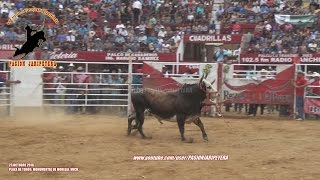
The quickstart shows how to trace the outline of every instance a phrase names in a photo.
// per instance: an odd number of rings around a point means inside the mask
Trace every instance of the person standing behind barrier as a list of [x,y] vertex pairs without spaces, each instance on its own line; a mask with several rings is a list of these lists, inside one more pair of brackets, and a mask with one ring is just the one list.
[[[66,82],[66,78],[68,78],[64,75],[66,74],[57,74],[55,78],[56,83],[58,83],[55,90],[57,94],[55,97],[56,101],[55,103],[58,104],[63,104],[63,100],[65,96],[64,94],[66,93],[66,86],[67,85],[61,84]],[[63,72],[64,70],[63,66],[59,66],[58,70],[60,71],[58,72]]]
[[[142,75],[133,75],[132,78],[132,89],[136,89],[141,87],[142,81]],[[134,73],[142,73],[142,69],[140,69],[134,70],[133,68]]]
[[77,82],[76,81],[76,77],[74,73],[77,71],[72,68],[75,66],[69,66],[68,72],[70,72],[71,73],[67,75],[66,78],[65,82],[70,84],[68,84],[66,85],[67,89],[66,90],[66,98],[65,104],[67,105],[66,108],[66,113],[74,113],[76,111],[76,107],[73,106],[75,102],[74,99],[76,99],[76,95],[73,95],[77,93],[76,91],[77,85],[73,83]]
[[[85,97],[86,85],[83,85],[83,83],[85,83],[89,77],[88,75],[84,74],[83,69],[84,68],[80,66],[77,68],[77,72],[82,74],[77,74],[75,79],[75,83],[79,83],[78,84],[76,92],[76,99],[74,103],[74,104],[79,105],[75,107],[75,112],[79,112],[77,111],[83,112],[84,108],[85,101]],[[80,105],[82,106],[79,106]]]
[[53,71],[53,69],[52,68],[47,68],[46,71],[48,72],[41,75],[44,84],[44,88],[43,90],[44,94],[52,94],[50,95],[45,95],[44,98],[47,99],[50,104],[54,104],[54,97],[55,89],[53,89],[57,86],[54,84],[50,84],[55,82],[54,81],[56,75],[53,73],[49,73]]
[[111,98],[116,100],[109,101],[111,102],[111,105],[118,105],[119,103],[120,102],[115,99],[120,99],[119,96],[120,98],[119,94],[120,96],[120,90],[117,89],[121,88],[120,84],[123,84],[123,82],[119,75],[117,73],[116,75],[117,71],[116,69],[113,69],[111,73],[113,73],[113,74],[109,76],[109,84],[118,84],[116,85],[112,85],[111,88],[112,89],[111,92]]
[[133,20],[135,24],[141,23],[140,22],[140,18],[142,10],[142,4],[139,0],[135,0],[133,4],[132,3],[133,13]]
[[[93,114],[97,113],[97,108],[96,106],[92,106],[98,104],[97,98],[99,97],[95,94],[100,94],[100,90],[98,90],[100,86],[99,85],[95,85],[92,83],[99,83],[100,81],[100,77],[94,74],[92,74],[86,79],[85,83],[89,83],[88,88],[87,94],[88,100],[88,105],[86,109],[86,113]],[[93,70],[90,72],[94,73],[97,72]]]
[[[320,96],[320,74],[318,73],[314,73],[314,81],[309,85],[314,86],[319,86],[317,87],[311,87],[312,90],[311,91],[312,94],[310,95],[315,96]],[[316,115],[316,118],[319,119],[320,119],[320,115]]]
[[223,62],[224,61],[224,57],[227,55],[227,51],[222,47],[220,47],[215,53],[215,58],[217,62]]
[[311,87],[312,90],[311,91],[313,96],[320,96],[320,74],[318,73],[314,73],[314,81],[310,83],[312,84],[309,85],[314,86],[319,86],[317,87]]
[[303,72],[299,71],[297,75],[297,79],[294,81],[292,81],[293,86],[296,88],[296,109],[298,116],[299,117],[295,120],[303,120],[305,119],[304,110],[304,94],[305,88],[308,84],[306,78],[305,80],[305,76]]

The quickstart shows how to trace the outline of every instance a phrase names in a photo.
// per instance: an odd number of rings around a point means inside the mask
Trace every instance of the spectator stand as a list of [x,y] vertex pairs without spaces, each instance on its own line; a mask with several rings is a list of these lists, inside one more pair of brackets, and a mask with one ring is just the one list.
[[[90,62],[58,61],[58,68],[54,69],[46,68],[43,74],[43,106],[61,106],[65,107],[68,113],[86,112],[90,113],[94,113],[102,107],[109,107],[113,108],[118,107],[117,109],[126,112],[126,107],[128,107],[129,99],[131,95],[131,91],[128,91],[130,85],[136,87],[140,87],[142,84],[134,80],[131,84],[128,80],[136,78],[129,78],[129,75],[136,76],[142,76],[142,72],[136,73],[138,70],[129,66],[141,65],[143,63],[117,62]],[[133,74],[129,73],[131,67],[133,70]]]

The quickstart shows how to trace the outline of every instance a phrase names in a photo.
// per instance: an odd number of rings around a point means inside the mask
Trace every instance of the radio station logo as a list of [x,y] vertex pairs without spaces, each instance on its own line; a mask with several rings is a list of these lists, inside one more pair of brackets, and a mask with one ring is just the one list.
[[[34,66],[55,67],[57,65],[55,61],[47,60],[29,60],[27,61],[23,60],[27,55],[35,51],[36,47],[37,48],[41,49],[43,43],[47,41],[45,31],[45,22],[46,18],[44,18],[43,23],[42,25],[33,26],[32,28],[32,25],[27,25],[23,28],[26,32],[26,41],[22,44],[21,48],[15,47],[15,51],[12,57],[13,60],[9,61],[9,65],[10,67],[15,66]],[[39,8],[25,8],[27,9],[23,9],[18,12],[7,21],[6,25],[11,25],[18,16],[29,12],[35,12],[43,14],[49,17],[55,24],[59,23],[58,19],[51,13],[48,10]]]

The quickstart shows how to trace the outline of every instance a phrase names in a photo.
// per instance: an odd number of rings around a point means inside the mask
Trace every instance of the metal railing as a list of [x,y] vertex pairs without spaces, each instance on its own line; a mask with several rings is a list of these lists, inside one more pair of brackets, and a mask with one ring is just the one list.
[[[82,73],[66,72],[46,72],[43,74],[54,74],[58,76],[62,74],[71,75],[71,82],[61,82],[43,83],[43,95],[44,105],[53,106],[115,106],[128,107],[128,100],[130,92],[128,92],[128,88],[129,84],[128,82],[117,84],[111,84],[108,82],[103,81],[102,76],[107,75],[124,75],[128,76],[128,73],[85,73],[86,76],[99,75],[99,82],[83,83],[78,83],[73,81],[73,77]],[[132,86],[137,87],[141,86],[143,84],[132,84]],[[133,73],[132,76],[141,75],[143,73]]]
[[[77,70],[77,67],[82,66],[84,72],[79,72],[62,70],[62,71],[57,70],[54,72],[48,72],[46,71],[42,74],[47,80],[42,83],[43,87],[43,106],[54,106],[70,108],[84,107],[87,109],[94,107],[98,108],[107,107],[122,107],[129,112],[131,107],[131,103],[130,99],[131,93],[131,88],[142,87],[142,73],[132,73],[132,65],[142,65],[142,63],[136,62],[82,62],[74,62],[58,61],[58,66],[62,65],[66,68],[71,63]],[[112,66],[115,65],[121,65],[126,69],[118,73],[105,73],[102,66]],[[138,77],[139,75],[141,82],[132,81],[132,77]],[[82,82],[77,78],[83,76]],[[51,80],[47,79],[51,75]],[[90,70],[96,70],[93,72]]]
[[[5,82],[0,82],[0,108],[2,112],[3,108],[5,110],[7,115],[10,115],[12,112],[12,87],[9,85],[5,84]],[[0,70],[1,77],[6,80],[10,77],[10,71],[6,71],[4,70],[2,71]]]

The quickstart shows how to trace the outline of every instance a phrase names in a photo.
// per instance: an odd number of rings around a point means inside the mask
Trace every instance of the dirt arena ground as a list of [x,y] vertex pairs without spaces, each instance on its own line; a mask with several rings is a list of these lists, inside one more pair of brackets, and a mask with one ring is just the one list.
[[[126,137],[127,119],[116,115],[65,115],[61,113],[37,115],[25,112],[9,118],[1,117],[0,126],[0,179],[11,180],[42,180],[46,179],[67,180],[132,180],[145,179],[158,180],[170,179],[193,180],[197,179],[220,180],[256,180],[260,179],[273,180],[320,180],[320,121],[308,121],[300,122],[268,116],[254,118],[244,116],[236,118],[227,117],[223,118],[202,118],[209,138],[209,143],[203,143],[200,130],[194,124],[186,126],[186,137],[194,137],[194,143],[189,144],[180,142],[179,132],[176,123],[165,122],[161,125],[151,117],[147,119],[144,127],[145,133],[154,137],[150,140],[141,140],[139,135]],[[133,155],[187,155],[189,154],[216,155],[228,155],[230,160],[224,161],[132,161]],[[32,163],[37,167],[78,167],[80,172],[8,172],[8,163]]]

